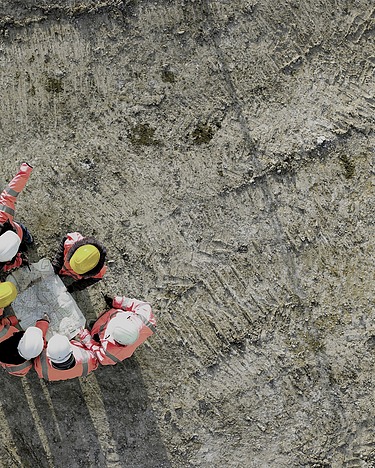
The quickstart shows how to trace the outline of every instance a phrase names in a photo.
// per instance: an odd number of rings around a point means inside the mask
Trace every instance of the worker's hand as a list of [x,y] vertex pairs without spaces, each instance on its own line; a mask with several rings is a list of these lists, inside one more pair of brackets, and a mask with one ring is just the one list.
[[90,342],[91,340],[91,336],[90,332],[86,329],[82,329],[79,333],[78,335],[80,340],[83,344],[86,344]]
[[75,340],[81,341],[80,340],[80,334],[83,330],[84,329],[81,325],[81,327],[79,327],[78,331],[77,329],[78,333],[72,338]]
[[113,298],[110,296],[106,294],[103,294],[104,299],[106,303],[109,307],[112,307],[113,302]]
[[89,335],[87,336],[83,339],[81,341],[84,345],[88,345],[89,344],[91,340],[91,336]]
[[50,323],[50,318],[48,314],[46,313],[44,313],[42,319],[45,320],[49,323]]

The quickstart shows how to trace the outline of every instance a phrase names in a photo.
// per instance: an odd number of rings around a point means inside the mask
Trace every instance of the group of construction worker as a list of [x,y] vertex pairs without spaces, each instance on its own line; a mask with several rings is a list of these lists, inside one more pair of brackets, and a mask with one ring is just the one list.
[[[4,309],[12,304],[18,293],[16,286],[11,281],[1,280],[0,285],[0,366],[10,374],[24,377],[33,367],[40,378],[49,381],[65,380],[88,375],[100,365],[114,365],[131,356],[137,347],[156,331],[156,320],[150,305],[145,302],[123,296],[104,296],[109,309],[104,311],[96,320],[89,323],[86,328],[82,328],[72,340],[61,334],[54,334],[47,342],[46,337],[50,320],[47,314],[33,325],[23,330],[15,314],[4,316]],[[69,293],[82,290],[101,280],[106,272],[106,248],[93,237],[84,237],[78,231],[64,235],[52,264],[55,273],[68,281],[67,289]],[[0,276],[22,266],[28,265],[27,248],[33,244],[33,237],[25,226],[14,221],[16,198],[26,185],[32,171],[32,166],[24,162],[16,175],[0,195]]]

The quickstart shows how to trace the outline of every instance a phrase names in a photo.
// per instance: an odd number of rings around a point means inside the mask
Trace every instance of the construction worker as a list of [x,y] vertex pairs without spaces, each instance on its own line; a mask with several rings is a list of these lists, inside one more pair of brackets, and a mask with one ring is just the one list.
[[0,366],[2,367],[10,374],[18,376],[23,376],[27,374],[33,365],[32,359],[36,358],[42,351],[46,344],[45,338],[49,324],[49,318],[46,313],[43,319],[38,320],[35,325],[27,328],[26,331],[17,331],[10,337],[0,343]]
[[34,367],[39,377],[47,381],[55,381],[72,379],[78,377],[84,377],[93,371],[98,367],[98,362],[94,353],[88,350],[78,341],[74,340],[70,340],[65,336],[56,333],[49,341],[47,347],[38,358],[34,360]]
[[14,300],[17,296],[17,290],[14,284],[8,281],[0,283],[0,343],[7,339],[20,330],[20,328],[18,325],[19,321],[15,315],[5,317],[3,316],[4,308],[10,305]]
[[29,178],[33,167],[26,163],[22,163],[19,171],[16,175],[3,191],[0,196],[0,272],[7,272],[28,262],[25,252],[28,245],[32,244],[33,239],[27,228],[21,224],[14,221],[16,199],[18,195],[24,188]]
[[73,278],[75,281],[67,287],[68,292],[82,290],[96,283],[102,279],[107,269],[105,265],[106,249],[102,244],[92,237],[84,237],[78,232],[68,233],[62,240],[52,263],[53,268],[56,274]]
[[89,349],[95,352],[97,358],[100,364],[105,365],[113,365],[131,356],[137,347],[156,331],[156,320],[153,314],[150,304],[135,299],[131,299],[126,297],[116,296],[112,300],[107,296],[106,302],[113,307],[101,315],[94,324],[90,332],[88,329],[84,329],[79,333],[79,337],[85,346]]

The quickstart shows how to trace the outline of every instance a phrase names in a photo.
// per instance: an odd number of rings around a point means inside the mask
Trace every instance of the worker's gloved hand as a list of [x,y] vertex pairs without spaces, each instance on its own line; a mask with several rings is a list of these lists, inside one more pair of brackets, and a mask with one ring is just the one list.
[[49,323],[50,323],[50,318],[48,314],[46,313],[44,313],[42,319],[45,320]]
[[109,307],[112,307],[113,301],[112,297],[106,294],[103,294],[104,299],[106,303]]
[[78,334],[78,336],[80,340],[83,344],[86,344],[90,342],[91,341],[91,337],[90,332],[86,329],[82,329]]
[[72,338],[75,340],[80,340],[80,334],[83,330],[84,329],[82,326],[77,330],[77,334]]

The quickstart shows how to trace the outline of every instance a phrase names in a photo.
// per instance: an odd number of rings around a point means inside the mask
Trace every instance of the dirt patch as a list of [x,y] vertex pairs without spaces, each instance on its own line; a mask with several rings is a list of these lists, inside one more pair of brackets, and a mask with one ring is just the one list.
[[373,266],[374,262],[373,202],[374,198],[373,71],[373,5],[368,0],[325,2],[188,2],[166,1],[44,2],[32,0],[4,2],[0,8],[2,112],[0,122],[1,179],[3,187],[24,160],[35,166],[29,183],[17,201],[17,219],[27,225],[36,238],[31,260],[52,257],[63,234],[74,230],[97,237],[108,248],[109,270],[103,282],[74,296],[89,320],[106,308],[101,293],[122,294],[150,301],[158,318],[159,331],[127,361],[114,367],[103,367],[85,379],[46,385],[30,372],[23,380],[2,374],[1,466],[82,467],[231,467],[372,466],[374,462],[373,424],[374,382]]

